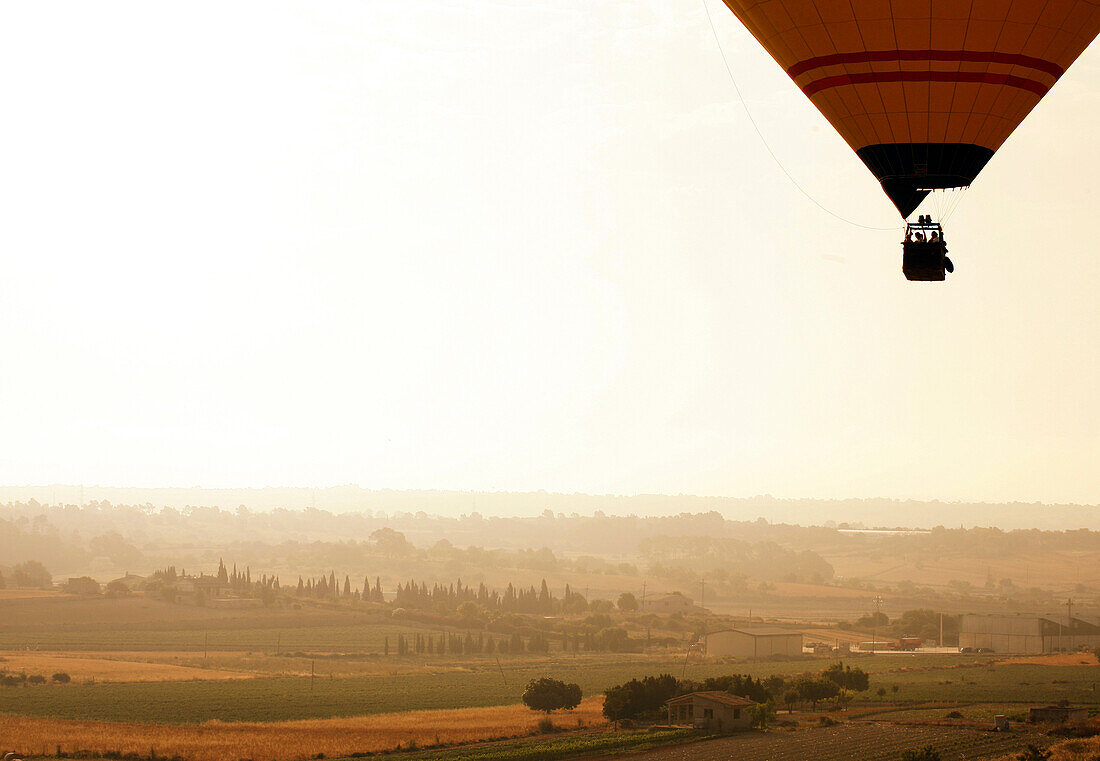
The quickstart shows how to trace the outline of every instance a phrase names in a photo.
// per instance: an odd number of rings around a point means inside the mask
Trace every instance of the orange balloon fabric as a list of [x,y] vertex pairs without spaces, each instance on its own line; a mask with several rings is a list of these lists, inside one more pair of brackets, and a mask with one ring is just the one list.
[[994,153],[1100,32],[1100,0],[723,0],[783,68],[876,175],[904,218],[915,209],[931,189],[968,186]]

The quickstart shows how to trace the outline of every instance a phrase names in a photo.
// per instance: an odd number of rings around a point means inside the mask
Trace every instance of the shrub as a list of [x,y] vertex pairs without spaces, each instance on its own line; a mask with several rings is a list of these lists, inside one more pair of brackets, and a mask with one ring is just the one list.
[[555,732],[556,728],[551,719],[547,716],[539,720],[537,724],[537,728],[539,732],[545,734]]
[[27,680],[29,684],[45,684],[47,680],[45,676],[36,674],[29,676]]
[[940,755],[933,745],[927,745],[917,749],[909,749],[904,751],[901,756],[901,761],[940,761]]
[[60,684],[66,684],[71,682],[71,676],[66,672],[58,672],[53,674],[51,678],[53,682]]
[[1051,757],[1052,753],[1048,750],[1042,749],[1035,745],[1029,743],[1025,749],[1018,754],[1016,758],[1020,761],[1045,761]]

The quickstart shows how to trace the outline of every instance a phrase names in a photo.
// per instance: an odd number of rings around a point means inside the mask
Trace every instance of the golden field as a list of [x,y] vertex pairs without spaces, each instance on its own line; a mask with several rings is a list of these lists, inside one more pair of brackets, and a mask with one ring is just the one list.
[[39,599],[43,598],[64,599],[72,599],[73,596],[59,592],[50,590],[30,589],[0,589],[0,601],[9,600]]
[[[199,725],[162,725],[44,719],[0,715],[0,734],[6,747],[26,754],[54,752],[59,745],[63,752],[82,750],[133,752],[148,756],[153,749],[157,755],[180,756],[191,761],[235,761],[244,757],[269,761],[295,761],[323,754],[330,757],[391,749],[414,742],[419,748],[439,743],[464,743],[530,734],[544,715],[520,705],[495,707],[411,712],[346,718],[266,723],[232,723],[210,722]],[[565,728],[606,725],[602,712],[602,696],[585,699],[576,710],[552,714],[552,721]]]
[[70,654],[7,651],[0,653],[0,670],[44,675],[48,678],[54,673],[65,672],[75,681],[118,682],[144,682],[233,679],[246,678],[251,675],[235,671],[199,668],[175,665]]

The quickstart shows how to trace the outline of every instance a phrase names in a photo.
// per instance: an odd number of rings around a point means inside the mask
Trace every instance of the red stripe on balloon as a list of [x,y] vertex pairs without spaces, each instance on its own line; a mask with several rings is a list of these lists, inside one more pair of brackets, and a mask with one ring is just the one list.
[[842,53],[816,57],[799,62],[788,69],[788,74],[793,78],[814,69],[832,65],[860,63],[904,61],[939,61],[1007,64],[1025,67],[1041,71],[1058,79],[1064,72],[1064,68],[1052,62],[1024,55],[999,52],[935,50],[885,50]]
[[898,72],[873,72],[841,75],[823,78],[809,83],[801,88],[807,96],[811,96],[823,90],[846,85],[891,82],[964,82],[1002,85],[1027,90],[1042,97],[1050,90],[1047,85],[1028,79],[1009,75],[974,72],[939,72],[902,71]]

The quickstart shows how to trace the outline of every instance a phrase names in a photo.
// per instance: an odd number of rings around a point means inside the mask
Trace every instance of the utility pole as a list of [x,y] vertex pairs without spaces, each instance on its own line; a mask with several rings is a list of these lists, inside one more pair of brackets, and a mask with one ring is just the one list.
[[[707,630],[706,613],[704,609],[702,614],[703,618],[703,652],[704,658],[707,654]],[[705,579],[701,579],[700,609],[704,607],[705,595]]]
[[939,627],[939,643],[938,643],[941,648],[945,646],[944,640],[943,629],[943,617],[944,615],[942,611],[940,614]]
[[642,595],[641,608],[644,613],[646,601],[646,592],[647,584],[644,580],[643,584]]
[[874,655],[877,646],[876,642],[877,634],[877,623],[880,606],[882,600],[880,596],[876,596],[872,601],[875,606],[875,611],[873,617],[872,642],[871,654]]
[[310,690],[312,693],[314,688],[315,670],[315,660],[311,660],[311,673],[310,686]]
[[1069,651],[1073,653],[1074,649],[1073,627],[1072,620],[1072,604],[1073,606],[1072,598],[1067,598],[1067,625],[1069,632]]

